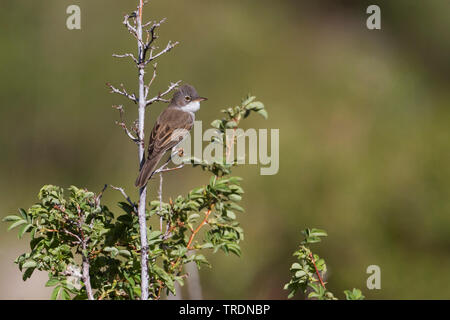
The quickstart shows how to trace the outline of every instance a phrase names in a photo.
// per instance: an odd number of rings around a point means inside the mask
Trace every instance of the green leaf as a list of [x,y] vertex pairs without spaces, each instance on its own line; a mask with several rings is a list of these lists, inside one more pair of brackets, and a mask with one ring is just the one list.
[[219,129],[221,127],[222,121],[220,120],[213,120],[215,121],[211,122],[211,126],[214,128]]
[[302,270],[300,270],[295,273],[295,277],[300,278],[306,275],[306,272]]
[[251,110],[258,111],[264,109],[264,105],[263,103],[259,101],[257,101],[250,103],[246,108],[246,109]]
[[37,265],[36,261],[32,260],[29,260],[23,264],[22,267],[23,268],[33,268],[37,266]]
[[292,270],[297,270],[302,269],[301,265],[300,264],[296,262],[297,263],[293,263],[291,267]]
[[230,194],[232,195],[229,195],[230,200],[237,202],[241,201],[242,199],[243,198],[239,195],[235,194]]
[[244,106],[250,103],[256,99],[256,97],[255,96],[251,96],[249,95],[247,99],[243,101],[242,100],[242,105]]
[[127,258],[131,257],[131,255],[130,251],[123,249],[124,250],[119,250],[119,255],[120,255]]
[[266,119],[268,119],[268,112],[264,109],[260,109],[262,110],[257,111],[257,113],[264,117]]
[[209,262],[207,260],[204,255],[200,254],[196,255],[195,254],[194,260],[196,263],[198,268],[200,269],[201,264],[205,264],[209,266],[210,266]]
[[131,214],[134,210],[134,209],[129,203],[125,202],[120,202],[119,201],[118,206],[128,214]]
[[235,211],[243,212],[245,211],[244,208],[243,208],[235,203],[229,203],[228,206],[229,208],[234,210]]
[[234,212],[230,210],[227,210],[226,213],[227,217],[231,219],[236,219],[236,216]]
[[152,240],[158,238],[162,235],[162,232],[157,230],[155,231],[151,231],[148,235],[148,240]]
[[24,226],[20,231],[18,237],[21,238],[22,238],[23,234],[29,230],[29,229],[33,227],[33,225],[32,224],[28,224]]
[[192,214],[188,217],[187,222],[190,223],[195,222],[197,218],[198,219],[200,216],[200,215],[196,213],[195,213],[193,214]]
[[362,294],[361,290],[355,288],[354,287],[352,291],[348,290],[345,290],[344,293],[346,297],[346,300],[364,300],[365,297]]
[[23,218],[23,219],[27,220],[28,219],[28,215],[26,211],[22,208],[21,209],[20,207],[19,212]]
[[238,124],[237,125],[236,121],[232,120],[233,121],[228,121],[226,124],[226,128],[236,128]]
[[28,222],[25,220],[20,220],[18,221],[17,221],[10,225],[8,229],[7,229],[8,231],[12,230],[12,229],[17,227],[23,224],[25,224]]
[[51,278],[53,279],[49,279],[45,285],[47,287],[52,287],[58,284],[59,284],[60,281],[56,278]]
[[62,300],[68,300],[72,299],[70,297],[69,291],[66,289],[64,289],[60,292],[62,293],[61,296]]
[[214,247],[214,245],[212,243],[208,242],[206,243],[205,243],[201,245],[201,249],[209,249]]
[[310,232],[310,235],[316,237],[323,237],[328,236],[327,232],[324,230],[320,229],[312,228]]
[[1,220],[5,222],[10,222],[15,221],[22,220],[22,218],[16,215],[10,215],[5,217]]
[[57,300],[57,299],[59,295],[59,293],[62,288],[62,286],[57,286],[57,288],[56,286],[52,292],[51,296],[51,300]]
[[28,268],[24,273],[22,277],[23,281],[25,281],[29,278],[30,278],[33,273],[35,269],[36,268]]

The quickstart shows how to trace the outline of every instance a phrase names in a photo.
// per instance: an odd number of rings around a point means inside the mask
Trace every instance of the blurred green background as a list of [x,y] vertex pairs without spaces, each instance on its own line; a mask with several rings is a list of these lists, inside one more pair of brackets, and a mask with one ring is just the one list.
[[[450,298],[450,203],[450,6],[447,0],[346,1],[190,0],[152,0],[144,15],[151,19],[169,18],[160,31],[160,47],[170,40],[180,40],[180,46],[159,60],[159,75],[152,92],[165,89],[170,81],[181,80],[196,86],[200,94],[209,97],[196,117],[209,124],[223,107],[236,105],[249,91],[265,103],[269,113],[269,121],[256,116],[244,125],[248,127],[280,129],[280,170],[276,176],[260,176],[258,166],[245,166],[234,172],[244,177],[243,186],[246,191],[243,205],[247,210],[240,218],[246,234],[241,258],[221,254],[209,255],[213,269],[203,268],[200,273],[204,297],[210,299],[285,299],[288,293],[281,288],[289,279],[289,266],[295,260],[291,255],[301,239],[300,230],[306,227],[325,228],[330,236],[315,250],[326,258],[329,268],[329,289],[342,298],[343,289],[358,287],[368,298],[391,299]],[[136,199],[133,183],[137,173],[137,156],[135,147],[114,123],[119,114],[110,105],[125,104],[128,123],[137,117],[136,107],[120,96],[109,94],[104,82],[123,83],[132,91],[136,90],[136,69],[128,60],[112,58],[112,54],[135,50],[136,44],[122,25],[123,14],[132,12],[138,1],[86,0],[1,0],[0,5],[0,120],[0,216],[15,213],[18,207],[28,208],[36,201],[39,189],[43,184],[75,185],[99,192],[104,183],[121,185]],[[36,273],[25,284],[13,260],[29,248],[26,239],[18,240],[15,232],[6,232],[7,224],[2,224],[0,230],[0,299],[48,299],[51,289],[43,287],[48,275]],[[173,197],[207,181],[198,169],[187,168],[165,175],[164,198]],[[382,30],[366,29],[366,8],[370,3],[381,6]],[[66,9],[71,3],[81,6],[82,30],[66,29]],[[373,263],[381,268],[381,290],[368,290],[366,268]],[[108,190],[103,199],[114,210],[120,194]],[[165,105],[153,106],[147,118],[147,129]],[[152,198],[156,197],[154,181],[150,186]]]

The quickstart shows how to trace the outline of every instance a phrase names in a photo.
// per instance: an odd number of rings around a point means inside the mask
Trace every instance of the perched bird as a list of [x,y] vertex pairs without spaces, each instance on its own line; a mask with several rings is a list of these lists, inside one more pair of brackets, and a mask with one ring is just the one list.
[[152,130],[149,141],[147,158],[145,162],[142,166],[139,175],[136,180],[135,185],[140,188],[146,185],[148,181],[152,176],[156,169],[157,165],[166,152],[171,149],[175,152],[176,147],[185,137],[191,129],[194,123],[195,117],[194,113],[200,109],[200,102],[208,99],[199,96],[195,88],[189,85],[183,85],[176,90],[169,105],[159,116]]

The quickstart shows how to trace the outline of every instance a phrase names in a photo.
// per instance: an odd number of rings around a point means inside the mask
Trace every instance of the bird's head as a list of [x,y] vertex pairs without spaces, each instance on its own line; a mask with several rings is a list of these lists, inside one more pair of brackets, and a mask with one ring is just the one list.
[[198,111],[200,107],[200,102],[207,100],[207,98],[201,97],[198,94],[196,90],[193,86],[185,84],[179,87],[174,94],[172,99],[171,104],[181,108],[185,111],[194,112]]

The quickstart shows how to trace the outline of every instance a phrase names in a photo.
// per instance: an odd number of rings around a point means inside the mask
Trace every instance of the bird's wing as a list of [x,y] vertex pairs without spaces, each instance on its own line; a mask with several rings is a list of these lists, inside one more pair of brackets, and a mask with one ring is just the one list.
[[172,148],[180,142],[186,134],[186,133],[190,131],[194,122],[193,118],[189,112],[185,112],[174,108],[169,111],[169,109],[165,109],[161,115],[159,116],[150,136],[150,139],[148,149],[148,158],[151,158],[155,155],[163,153]]

